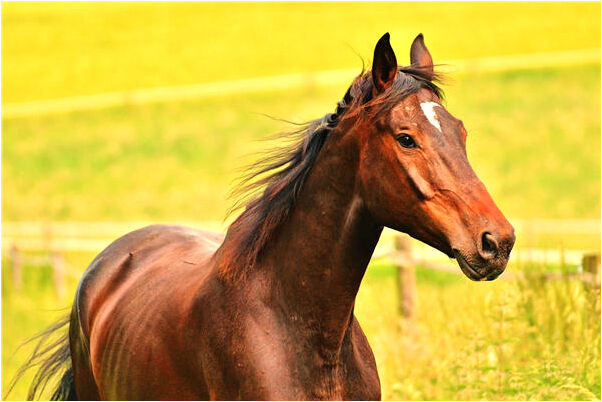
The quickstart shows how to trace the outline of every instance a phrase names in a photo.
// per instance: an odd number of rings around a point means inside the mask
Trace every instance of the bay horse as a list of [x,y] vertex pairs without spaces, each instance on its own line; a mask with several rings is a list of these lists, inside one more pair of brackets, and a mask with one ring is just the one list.
[[354,313],[355,296],[384,226],[406,233],[456,259],[462,272],[472,280],[493,280],[505,270],[515,238],[514,231],[468,163],[466,152],[466,131],[461,121],[446,111],[430,54],[420,33],[411,44],[409,67],[399,67],[387,33],[376,44],[371,71],[361,73],[352,83],[334,112],[312,122],[299,132],[300,143],[260,163],[247,182],[246,190],[263,189],[234,221],[224,235],[185,227],[156,225],[131,232],[113,242],[93,260],[80,281],[68,323],[68,335],[36,353],[28,364],[40,363],[41,367],[32,385],[30,399],[45,385],[51,375],[61,375],[54,399],[182,400],[201,399],[234,400],[377,400],[382,396],[374,356]]

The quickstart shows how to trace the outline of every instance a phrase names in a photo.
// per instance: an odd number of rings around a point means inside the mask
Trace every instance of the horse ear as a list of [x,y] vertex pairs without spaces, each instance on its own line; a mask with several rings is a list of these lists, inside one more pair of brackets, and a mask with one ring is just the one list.
[[387,89],[393,82],[396,76],[398,68],[396,57],[389,41],[390,36],[389,33],[385,33],[378,41],[375,47],[372,70],[372,76],[376,93],[380,93]]
[[414,40],[411,46],[410,55],[410,59],[412,67],[417,67],[426,72],[430,74],[434,73],[433,65],[433,61],[431,56],[426,46],[425,47],[424,38],[421,32]]

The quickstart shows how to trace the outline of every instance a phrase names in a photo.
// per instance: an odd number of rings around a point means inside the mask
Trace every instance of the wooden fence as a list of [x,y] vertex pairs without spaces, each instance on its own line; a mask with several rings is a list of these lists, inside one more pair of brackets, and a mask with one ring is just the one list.
[[[10,262],[13,285],[19,289],[22,285],[22,269],[26,266],[51,266],[57,294],[62,297],[65,292],[65,276],[80,277],[83,267],[68,267],[65,256],[66,252],[88,252],[97,254],[118,237],[133,230],[146,226],[152,222],[6,222],[2,224],[2,249],[4,257]],[[416,296],[415,277],[414,270],[417,265],[438,270],[461,274],[456,265],[447,257],[441,253],[394,231],[385,230],[374,255],[373,260],[385,259],[394,263],[398,268],[397,280],[400,294],[400,311],[403,316],[412,317]],[[513,250],[513,260],[578,265],[583,269],[577,274],[584,280],[600,287],[600,250],[545,250],[526,247]],[[600,220],[541,220],[531,221],[511,220],[519,236],[532,236],[535,232],[550,234],[573,234],[600,235]],[[223,232],[227,227],[228,223],[185,221],[176,224]],[[510,271],[503,275],[508,279],[513,275]]]
[[[401,316],[407,319],[413,319],[415,312],[417,293],[415,273],[415,269],[417,262],[412,253],[412,242],[408,236],[404,235],[400,235],[395,238],[395,250],[391,255],[391,259],[397,267],[398,309]],[[590,286],[600,288],[601,284],[601,255],[600,251],[582,253],[580,268],[577,272],[568,274],[564,272],[549,272],[544,274],[546,280],[558,280],[570,277],[578,279]],[[443,265],[426,261],[422,261],[420,265],[426,268],[442,270],[459,274],[460,270],[455,267],[451,269],[447,265]],[[505,279],[514,279],[518,274],[511,272],[507,272],[503,275]]]

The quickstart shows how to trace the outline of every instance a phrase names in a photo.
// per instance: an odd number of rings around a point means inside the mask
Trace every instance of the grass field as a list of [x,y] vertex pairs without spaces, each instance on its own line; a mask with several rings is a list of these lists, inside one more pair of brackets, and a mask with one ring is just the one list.
[[437,61],[488,56],[594,48],[600,48],[600,3],[419,3],[374,3],[208,3],[21,3],[4,2],[2,6],[2,101],[12,102],[106,92],[147,87],[185,84],[299,72],[356,67],[359,63],[358,54],[370,61],[375,43],[384,32],[390,32],[401,63],[407,63],[410,42],[419,32],[423,32]]
[[[2,220],[221,220],[225,215],[227,191],[246,155],[270,145],[256,140],[292,126],[265,117],[261,113],[300,122],[319,117],[333,109],[346,87],[333,87],[216,98],[202,101],[159,104],[2,121],[3,145],[2,153],[3,181]],[[468,154],[474,168],[506,214],[518,218],[600,218],[600,65],[590,65],[558,69],[523,71],[456,77],[454,84],[446,86],[448,109],[464,121],[469,133]]]
[[[171,85],[346,67],[360,67],[360,61],[343,41],[369,61],[374,43],[384,30],[390,30],[401,64],[416,32],[423,31],[436,62],[440,60],[600,47],[600,3],[313,3],[228,4],[206,3],[101,3],[2,3],[2,103],[147,87]],[[345,85],[222,97],[199,101],[162,103],[2,121],[2,220],[175,220],[218,220],[224,218],[226,193],[244,156],[267,145],[251,141],[291,127],[264,117],[262,113],[294,121],[308,121],[332,110],[346,89]],[[507,215],[518,218],[600,218],[600,82],[599,65],[454,76],[447,88],[449,110],[464,121],[469,131],[468,155],[476,170]],[[332,15],[362,24],[329,24]],[[449,22],[462,20],[462,30],[445,28]],[[485,24],[494,17],[497,23]]]
[[[407,63],[410,42],[418,32],[423,32],[435,61],[600,48],[600,3],[501,3],[235,3],[2,3],[2,104],[159,86],[178,85],[343,68],[361,68],[360,54],[369,64],[376,39],[389,30],[400,63]],[[130,221],[221,220],[228,208],[227,193],[240,168],[255,159],[249,155],[270,145],[258,140],[292,127],[262,114],[303,123],[333,110],[347,86],[337,84],[286,91],[267,90],[251,94],[220,96],[202,100],[161,103],[2,120],[2,221]],[[578,267],[524,266],[513,260],[509,270],[526,273],[522,279],[475,284],[460,276],[418,269],[418,312],[413,323],[397,316],[393,266],[379,263],[370,266],[358,298],[355,311],[375,351],[385,399],[550,400],[600,400],[600,292],[574,280],[542,281],[540,272],[563,269],[575,271]],[[447,106],[468,128],[468,156],[474,168],[504,213],[511,218],[600,219],[600,63],[495,72],[469,72],[447,78]],[[2,261],[2,390],[28,353],[28,346],[16,351],[19,344],[68,310],[77,278],[69,278],[67,297],[59,300],[53,292],[50,267],[24,267],[24,290],[13,289],[9,262]],[[600,233],[583,236],[538,236],[537,247],[600,248]],[[89,253],[67,253],[68,266],[81,272],[94,256]],[[16,388],[10,399],[24,399],[31,373]]]
[[536,272],[548,269],[542,266],[520,267],[529,273],[526,278],[516,281],[502,280],[475,286],[461,277],[428,270],[418,270],[418,314],[414,322],[398,318],[394,309],[397,294],[390,267],[375,265],[358,298],[357,313],[373,345],[379,366],[385,399],[412,400],[579,400],[600,399],[600,322],[599,291],[588,290],[578,281],[549,282],[537,280]]
[[[542,266],[520,267],[529,275],[517,282],[503,279],[494,282],[474,283],[461,276],[421,269],[417,269],[418,297],[416,318],[409,321],[398,316],[394,269],[391,265],[374,264],[369,268],[356,303],[356,313],[371,343],[378,364],[384,399],[407,400],[600,400],[600,293],[578,281],[542,281],[536,274],[547,268]],[[26,357],[30,347],[12,353],[22,341],[53,320],[66,314],[70,299],[58,300],[52,290],[50,268],[26,269],[24,292],[17,292],[11,287],[9,264],[3,264],[2,307],[2,324],[5,331],[10,327],[10,335],[2,336],[2,381],[4,388],[14,372]],[[10,399],[24,399],[31,375],[27,375],[17,386]],[[87,256],[78,255],[70,257],[69,264],[84,264]],[[71,295],[76,283],[73,279],[69,285]]]

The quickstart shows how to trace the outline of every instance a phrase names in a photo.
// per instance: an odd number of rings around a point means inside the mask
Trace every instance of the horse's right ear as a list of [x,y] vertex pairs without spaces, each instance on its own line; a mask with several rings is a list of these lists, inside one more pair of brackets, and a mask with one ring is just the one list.
[[394,82],[398,69],[396,57],[389,41],[390,36],[389,33],[385,33],[378,41],[375,48],[372,70],[372,76],[375,90],[374,96],[384,91]]

